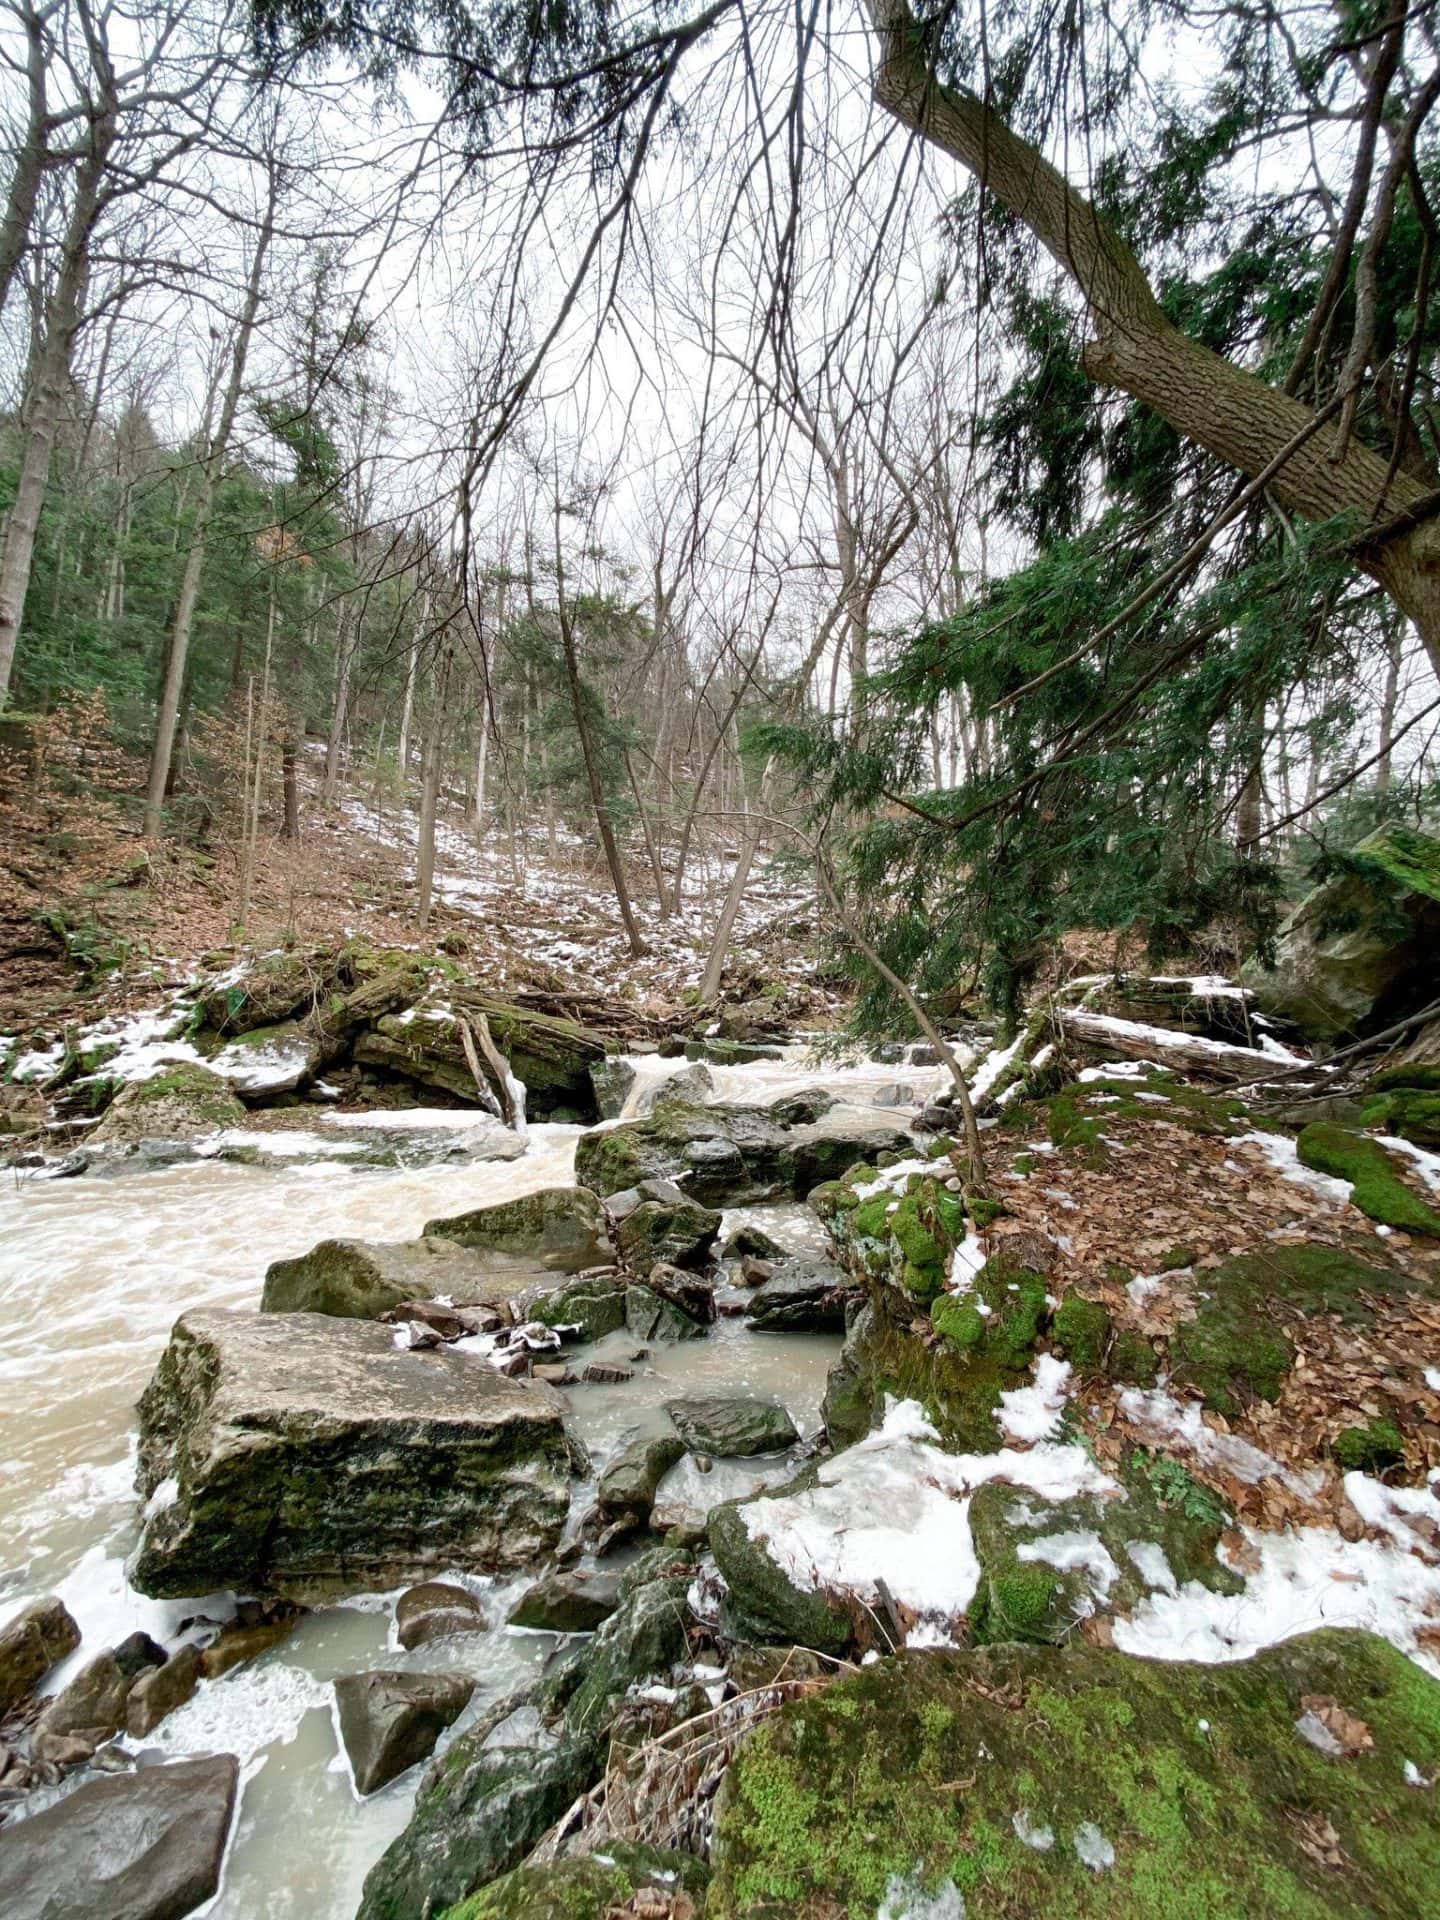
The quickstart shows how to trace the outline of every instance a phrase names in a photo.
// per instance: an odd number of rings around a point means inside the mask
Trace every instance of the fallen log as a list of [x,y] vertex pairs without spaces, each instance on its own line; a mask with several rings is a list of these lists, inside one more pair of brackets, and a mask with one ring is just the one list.
[[1286,1050],[1254,1049],[1083,1010],[1056,1007],[1054,1015],[1060,1038],[1072,1048],[1079,1048],[1101,1060],[1108,1058],[1149,1061],[1201,1077],[1229,1083],[1251,1082],[1273,1077],[1307,1064]]

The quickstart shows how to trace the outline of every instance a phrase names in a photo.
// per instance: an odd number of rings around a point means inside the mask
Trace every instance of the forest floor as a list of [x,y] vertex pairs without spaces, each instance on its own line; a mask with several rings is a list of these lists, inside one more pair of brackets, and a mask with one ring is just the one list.
[[[212,829],[196,843],[145,841],[134,828],[134,804],[102,805],[15,782],[0,787],[0,1029],[40,1042],[61,1024],[139,1006],[208,963],[244,948],[336,944],[357,937],[377,946],[442,950],[462,959],[491,991],[548,994],[582,1017],[610,1003],[622,1030],[630,1018],[653,1022],[681,1012],[698,982],[734,863],[734,846],[706,845],[691,860],[680,911],[662,915],[643,845],[629,850],[635,914],[647,950],[631,954],[612,888],[593,848],[572,832],[475,830],[460,806],[441,802],[432,912],[423,936],[418,926],[416,884],[417,811],[394,795],[351,786],[333,808],[320,804],[318,750],[304,763],[301,839],[289,843],[263,819],[242,925],[242,856],[238,839]],[[785,983],[787,1015],[804,1025],[830,1025],[839,1002],[817,982],[814,895],[802,872],[758,861],[746,889],[727,964],[726,997],[743,1000],[776,980]]]

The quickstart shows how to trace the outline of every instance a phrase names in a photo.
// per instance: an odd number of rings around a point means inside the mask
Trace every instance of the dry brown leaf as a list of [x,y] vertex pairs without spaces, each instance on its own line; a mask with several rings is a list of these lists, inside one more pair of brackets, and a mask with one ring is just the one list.
[[1352,1756],[1374,1749],[1374,1739],[1368,1724],[1344,1708],[1332,1696],[1304,1695],[1301,1702],[1302,1708],[1314,1715],[1337,1742],[1345,1754]]

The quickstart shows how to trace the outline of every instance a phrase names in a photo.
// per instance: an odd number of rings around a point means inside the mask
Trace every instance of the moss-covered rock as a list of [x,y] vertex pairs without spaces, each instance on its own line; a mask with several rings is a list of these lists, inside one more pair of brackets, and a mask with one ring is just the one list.
[[410,1821],[367,1875],[357,1920],[425,1920],[519,1865],[575,1798],[589,1787],[602,1760],[596,1743],[567,1740],[550,1749],[488,1747],[481,1736],[461,1734],[425,1774]]
[[[1165,1122],[1208,1137],[1233,1137],[1256,1124],[1237,1097],[1207,1093],[1159,1070],[1139,1078],[1104,1078],[1068,1084],[1038,1104],[1046,1110],[1051,1144],[1076,1155],[1086,1165],[1101,1171],[1112,1165],[1106,1131],[1121,1121]],[[1034,1109],[1017,1102],[1006,1114],[1007,1125],[1033,1125]]]
[[625,1215],[618,1226],[616,1237],[621,1257],[639,1276],[646,1277],[659,1262],[689,1269],[705,1265],[722,1226],[722,1215],[684,1197],[674,1201],[644,1200]]
[[704,1337],[707,1325],[694,1317],[675,1301],[655,1288],[644,1285],[633,1285],[627,1289],[625,1299],[625,1323],[629,1331],[640,1341],[666,1343]]
[[1373,1318],[1372,1301],[1398,1298],[1419,1284],[1412,1274],[1364,1261],[1340,1247],[1312,1241],[1294,1245],[1271,1245],[1229,1260],[1204,1276],[1195,1317],[1177,1327],[1169,1342],[1170,1367],[1177,1381],[1198,1391],[1208,1405],[1229,1416],[1237,1413],[1252,1399],[1278,1400],[1285,1375],[1293,1363],[1295,1349],[1283,1330],[1286,1320],[1320,1313],[1333,1314],[1351,1324],[1364,1324]]
[[1382,1097],[1380,1112],[1373,1117],[1367,1110],[1364,1124],[1385,1126],[1389,1132],[1429,1150],[1440,1149],[1440,1089],[1406,1086],[1392,1091]]
[[556,1272],[574,1273],[613,1262],[604,1210],[595,1194],[584,1186],[548,1188],[510,1200],[426,1223],[425,1235],[451,1240],[466,1248]]
[[687,1655],[687,1594],[695,1572],[693,1559],[684,1554],[667,1553],[662,1563],[633,1585],[622,1582],[619,1604],[582,1651],[579,1684],[570,1691],[564,1705],[564,1725],[574,1738],[598,1736],[613,1715],[616,1706],[632,1686],[663,1679]]
[[[820,1591],[796,1587],[767,1550],[763,1538],[753,1537],[745,1517],[745,1502],[727,1502],[711,1510],[708,1525],[709,1545],[729,1590],[725,1604],[725,1623],[736,1639],[792,1644],[835,1655],[845,1652],[855,1634],[855,1620],[848,1606]],[[811,1476],[803,1473],[792,1485],[804,1489]]]
[[1335,863],[1336,870],[1308,894],[1281,928],[1272,970],[1253,962],[1244,972],[1265,1012],[1287,1019],[1309,1037],[1323,1041],[1375,1030],[1421,1007],[1433,994],[1433,957],[1440,938],[1440,839],[1415,828],[1392,822],[1366,837]]
[[587,1341],[598,1340],[626,1324],[627,1287],[622,1278],[604,1274],[583,1276],[528,1303],[529,1317],[555,1328],[579,1327],[579,1339]]
[[126,1143],[147,1139],[187,1140],[246,1123],[247,1110],[224,1079],[199,1063],[176,1061],[150,1078],[125,1085],[89,1138],[96,1141]]
[[569,1506],[571,1457],[558,1395],[502,1375],[458,1353],[396,1351],[390,1328],[317,1315],[209,1311],[183,1315],[140,1402],[138,1489],[146,1505],[143,1532],[129,1570],[134,1586],[156,1597],[184,1597],[227,1589],[308,1596],[387,1587],[456,1567],[493,1572],[524,1564],[556,1545]]
[[1218,1497],[1167,1456],[1132,1449],[1118,1471],[1118,1492],[1049,1502],[994,1482],[980,1488],[971,1499],[970,1524],[982,1576],[969,1612],[970,1630],[977,1644],[1010,1640],[1063,1645],[1083,1620],[1098,1611],[1127,1614],[1152,1591],[1168,1591],[1192,1581],[1219,1593],[1237,1593],[1244,1583],[1215,1557],[1220,1538],[1235,1517]]
[[[1440,1828],[1426,1792],[1403,1785],[1406,1760],[1428,1779],[1440,1768],[1440,1685],[1379,1639],[1327,1631],[1274,1648],[1248,1662],[1219,1666],[1166,1665],[1074,1643],[1063,1652],[1006,1645],[967,1654],[906,1654],[783,1707],[740,1749],[718,1819],[708,1916],[721,1920],[873,1920],[877,1911],[963,1912],[973,1920],[1257,1920],[1260,1915],[1296,1920],[1423,1920],[1440,1894]],[[1334,1701],[1369,1726],[1375,1745],[1352,1758],[1321,1752],[1295,1726],[1315,1696]]]
[[645,1910],[638,1897],[648,1892],[671,1898],[681,1888],[697,1903],[703,1898],[709,1869],[693,1855],[606,1840],[602,1856],[591,1855],[513,1871],[441,1916],[439,1920],[607,1920],[616,1913],[639,1913]]
[[1364,1214],[1380,1223],[1412,1233],[1440,1237],[1440,1212],[1425,1202],[1401,1178],[1398,1159],[1376,1140],[1330,1122],[1318,1121],[1303,1128],[1296,1145],[1302,1165],[1353,1183],[1353,1202]]
[[603,1195],[621,1192],[649,1178],[673,1179],[688,1172],[687,1192],[704,1205],[727,1205],[774,1197],[793,1189],[794,1161],[786,1132],[755,1109],[662,1102],[647,1117],[583,1135],[576,1149],[576,1180]]
[[492,1263],[449,1239],[429,1236],[392,1244],[328,1239],[297,1258],[275,1262],[267,1269],[261,1301],[263,1312],[322,1314],[343,1318],[377,1319],[406,1301],[423,1301],[445,1296],[458,1306],[501,1305],[529,1280],[541,1278],[541,1269],[497,1273]]
[[1088,1300],[1072,1289],[1065,1294],[1055,1314],[1051,1332],[1055,1344],[1079,1372],[1093,1372],[1100,1368],[1109,1347],[1111,1331],[1111,1320],[1108,1310],[1100,1303]]
[[200,1013],[205,1026],[216,1033],[229,1036],[271,1026],[307,1014],[333,988],[339,968],[339,955],[332,949],[284,950],[256,958],[237,972],[231,967],[221,983],[204,990],[200,1000]]

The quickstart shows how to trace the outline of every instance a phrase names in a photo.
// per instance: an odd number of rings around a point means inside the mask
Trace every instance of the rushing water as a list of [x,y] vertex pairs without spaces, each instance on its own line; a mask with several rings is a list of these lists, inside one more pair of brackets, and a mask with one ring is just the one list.
[[[410,1238],[430,1219],[572,1180],[577,1127],[533,1126],[523,1158],[398,1171],[350,1168],[340,1161],[268,1169],[196,1161],[158,1171],[54,1183],[14,1176],[0,1194],[0,1621],[37,1593],[59,1592],[83,1629],[83,1646],[58,1678],[138,1626],[170,1642],[193,1605],[145,1601],[124,1580],[124,1557],[134,1543],[133,1408],[178,1313],[196,1307],[256,1307],[265,1267],[329,1237]],[[351,1920],[366,1870],[408,1818],[419,1769],[362,1802],[356,1798],[334,1732],[329,1681],[362,1667],[463,1667],[477,1675],[476,1694],[455,1732],[541,1667],[554,1638],[504,1629],[503,1618],[528,1577],[473,1582],[496,1629],[404,1653],[391,1643],[389,1602],[377,1595],[311,1613],[282,1647],[206,1687],[150,1738],[166,1754],[235,1751],[244,1763],[244,1789],[222,1891],[206,1911],[220,1920]],[[805,1434],[815,1431],[825,1373],[839,1343],[823,1336],[754,1335],[737,1319],[721,1319],[706,1339],[656,1349],[629,1383],[569,1388],[572,1424],[600,1466],[625,1428],[678,1391],[733,1389],[782,1399]],[[922,1097],[935,1083],[933,1070],[874,1066],[817,1070],[792,1054],[778,1062],[712,1070],[718,1099],[764,1103],[819,1080],[846,1099],[865,1100],[900,1083]],[[802,1206],[737,1211],[725,1226],[753,1217],[795,1251],[820,1244],[818,1225]],[[712,1501],[749,1485],[753,1469],[721,1462],[702,1490]],[[682,1063],[643,1060],[629,1106]],[[662,1493],[695,1494],[695,1471],[680,1467]],[[595,1358],[634,1349],[623,1332],[591,1350]]]

